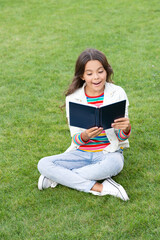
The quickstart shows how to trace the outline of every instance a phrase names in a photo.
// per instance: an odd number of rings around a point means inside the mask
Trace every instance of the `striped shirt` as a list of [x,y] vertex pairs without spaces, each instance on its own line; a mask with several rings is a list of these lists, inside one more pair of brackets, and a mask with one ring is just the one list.
[[[104,130],[103,129],[102,133],[95,137],[90,139],[88,142],[84,142],[81,137],[81,134],[79,133],[74,135],[73,138],[73,142],[74,142],[79,145],[79,147],[78,149],[82,151],[93,152],[97,152],[101,151],[110,144],[109,140],[108,139]],[[91,97],[87,95],[86,96],[88,104],[91,104],[97,106],[95,107],[99,107],[103,104],[104,94],[104,93],[100,95],[95,97]]]
[[[78,149],[78,150],[90,152],[98,152],[103,151],[103,149],[107,147],[110,143],[106,135],[105,130],[103,130],[99,135],[93,138],[89,139],[89,141],[85,142],[83,140],[81,136],[81,133],[78,133],[73,136],[72,141],[79,146]],[[96,106],[96,107],[100,107],[103,104],[104,94],[105,93],[101,94],[102,95],[92,97],[87,95],[86,96],[88,104],[92,104]],[[127,135],[121,130],[119,130],[117,134],[117,138],[121,141],[123,141],[127,139],[129,137],[130,133]]]

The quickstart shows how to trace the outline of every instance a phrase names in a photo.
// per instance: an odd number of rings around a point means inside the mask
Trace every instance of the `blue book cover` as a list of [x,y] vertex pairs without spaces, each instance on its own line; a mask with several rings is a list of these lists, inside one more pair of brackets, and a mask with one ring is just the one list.
[[86,105],[72,102],[69,102],[69,109],[70,125],[73,126],[82,128],[87,129],[97,126],[98,127],[103,127],[104,130],[111,128],[111,124],[115,121],[114,120],[125,116],[125,112],[126,100],[124,100],[109,105],[98,107],[90,105]]

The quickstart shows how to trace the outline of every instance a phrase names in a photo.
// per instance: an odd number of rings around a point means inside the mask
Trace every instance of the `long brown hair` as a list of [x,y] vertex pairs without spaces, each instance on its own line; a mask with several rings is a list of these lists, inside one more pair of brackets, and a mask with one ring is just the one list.
[[67,91],[65,92],[65,96],[67,96],[71,94],[83,86],[84,82],[82,79],[83,73],[84,75],[85,67],[86,63],[91,60],[98,60],[103,66],[107,73],[106,83],[107,82],[114,82],[111,80],[111,76],[113,73],[113,71],[110,65],[107,60],[106,56],[101,52],[95,49],[91,48],[90,48],[88,49],[87,49],[80,54],[76,62],[75,69],[75,73],[72,82],[69,87]]

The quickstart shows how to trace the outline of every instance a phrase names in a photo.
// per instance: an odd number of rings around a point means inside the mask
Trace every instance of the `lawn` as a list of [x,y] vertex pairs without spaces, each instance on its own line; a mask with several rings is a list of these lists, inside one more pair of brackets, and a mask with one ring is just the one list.
[[[159,58],[160,50],[159,26],[160,18],[160,5],[158,0],[149,1],[145,0],[119,0],[115,1],[107,0],[96,1],[86,0],[78,1],[52,0],[0,0],[0,93],[0,240],[85,240],[123,240],[127,239],[154,240],[160,238],[160,223],[159,204],[160,200],[159,129],[159,117],[160,109],[159,102],[160,62]],[[105,53],[114,71],[114,82],[124,88],[129,98],[130,104],[129,110],[132,127],[132,134],[130,138],[130,149],[125,151],[125,166],[122,172],[114,179],[125,187],[130,199],[127,203],[110,196],[98,197],[61,186],[43,191],[37,190],[37,183],[39,175],[37,164],[40,158],[47,156],[64,152],[69,145],[71,140],[66,120],[65,111],[60,106],[64,104],[65,98],[64,93],[73,76],[75,62],[78,55],[88,47],[97,48]]]

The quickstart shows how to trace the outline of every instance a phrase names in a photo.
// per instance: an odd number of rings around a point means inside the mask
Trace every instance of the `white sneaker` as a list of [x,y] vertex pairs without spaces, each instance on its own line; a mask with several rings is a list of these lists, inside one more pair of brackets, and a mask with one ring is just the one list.
[[116,197],[120,198],[124,201],[130,200],[129,199],[129,198],[124,188],[119,184],[114,181],[113,180],[112,178],[108,178],[102,183],[103,185],[103,189],[101,193],[101,196],[108,195],[112,195]]
[[101,194],[102,193],[90,190],[89,193],[93,194],[94,195],[100,196]]
[[38,184],[38,189],[41,190],[51,187],[51,188],[55,188],[57,185],[57,183],[49,179],[42,175],[39,177]]

